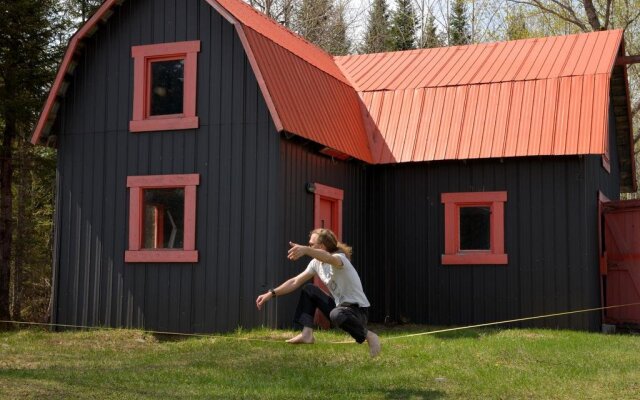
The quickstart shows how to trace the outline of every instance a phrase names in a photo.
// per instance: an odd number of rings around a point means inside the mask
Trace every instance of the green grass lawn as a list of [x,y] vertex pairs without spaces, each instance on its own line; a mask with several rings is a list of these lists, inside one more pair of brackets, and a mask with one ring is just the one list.
[[413,326],[379,331],[383,345],[381,357],[370,359],[366,345],[330,343],[349,339],[340,331],[316,332],[316,345],[290,345],[282,342],[294,333],[287,331],[259,330],[235,333],[224,337],[193,338],[159,337],[136,330],[100,330],[54,333],[38,330],[0,332],[0,398],[107,398],[156,399],[160,398],[281,399],[307,398],[334,399],[640,399],[640,335],[611,335],[555,330],[478,329],[392,340],[397,335],[427,330],[427,327]]

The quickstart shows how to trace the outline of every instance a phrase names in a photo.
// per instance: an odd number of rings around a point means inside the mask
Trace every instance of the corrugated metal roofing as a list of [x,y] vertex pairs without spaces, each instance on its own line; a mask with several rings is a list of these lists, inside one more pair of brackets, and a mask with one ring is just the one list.
[[290,51],[250,28],[245,28],[244,32],[267,89],[270,98],[281,121],[284,130],[314,141],[369,163],[373,162],[365,130],[359,97],[352,87],[313,65],[309,64]]
[[373,150],[374,161],[378,163],[526,156],[582,154],[604,154],[607,150],[609,87],[612,68],[622,40],[622,31],[616,30],[566,36],[434,49],[336,57],[336,61],[355,86],[386,144]]
[[[455,159],[574,154],[606,154],[610,78],[614,62],[622,41],[622,31],[618,30],[566,36],[413,51],[332,57],[239,0],[205,0],[236,27],[278,130],[295,134],[369,163],[387,163]],[[122,0],[107,0],[93,17],[73,37],[31,140],[36,144],[55,119],[57,96],[62,95],[65,74],[72,68],[71,58],[78,45]]]

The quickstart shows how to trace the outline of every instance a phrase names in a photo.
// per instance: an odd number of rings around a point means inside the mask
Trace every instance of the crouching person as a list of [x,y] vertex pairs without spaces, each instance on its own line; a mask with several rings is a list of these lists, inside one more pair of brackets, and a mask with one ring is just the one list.
[[315,340],[313,334],[313,320],[316,308],[320,310],[333,324],[349,333],[360,344],[366,340],[372,357],[377,356],[381,349],[380,340],[375,333],[367,329],[369,301],[364,293],[359,276],[350,261],[351,248],[343,243],[338,242],[334,233],[327,229],[317,229],[311,232],[308,247],[290,242],[291,247],[288,252],[288,258],[293,261],[307,255],[312,258],[305,271],[261,295],[256,300],[257,309],[261,309],[266,302],[275,297],[291,293],[317,275],[330,291],[332,296],[327,295],[324,291],[309,283],[303,287],[293,320],[303,326],[302,333],[286,341],[293,344],[312,344]]

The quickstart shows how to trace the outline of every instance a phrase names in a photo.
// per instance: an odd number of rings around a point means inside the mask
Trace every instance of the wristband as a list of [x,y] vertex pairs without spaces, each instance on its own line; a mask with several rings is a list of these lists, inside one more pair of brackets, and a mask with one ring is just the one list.
[[272,297],[276,297],[277,296],[275,290],[272,288],[268,290],[272,295]]

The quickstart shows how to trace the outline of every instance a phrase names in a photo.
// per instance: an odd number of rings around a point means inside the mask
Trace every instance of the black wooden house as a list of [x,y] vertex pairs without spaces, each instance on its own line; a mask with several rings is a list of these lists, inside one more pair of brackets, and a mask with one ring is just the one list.
[[[178,332],[212,332],[259,326],[290,326],[296,295],[277,299],[261,313],[255,309],[254,297],[303,269],[305,261],[291,263],[285,258],[289,240],[304,241],[313,227],[330,227],[354,248],[354,262],[372,304],[372,321],[399,320],[443,325],[477,323],[600,306],[598,208],[600,198],[619,199],[619,192],[635,190],[626,69],[615,61],[625,53],[621,30],[459,47],[334,58],[237,0],[108,0],[72,38],[31,142],[58,148],[54,267],[53,323],[129,327]],[[533,325],[599,329],[601,316],[596,313],[529,322]]]

